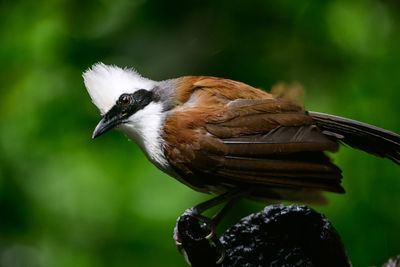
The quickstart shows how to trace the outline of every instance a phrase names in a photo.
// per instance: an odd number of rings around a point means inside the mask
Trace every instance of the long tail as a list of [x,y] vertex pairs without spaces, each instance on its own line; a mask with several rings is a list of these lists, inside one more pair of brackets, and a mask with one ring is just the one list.
[[339,141],[361,150],[380,157],[387,158],[400,165],[400,135],[390,131],[373,126],[368,124],[345,118],[316,112],[309,112],[312,118],[316,121],[317,125],[323,132],[325,134],[334,138]]

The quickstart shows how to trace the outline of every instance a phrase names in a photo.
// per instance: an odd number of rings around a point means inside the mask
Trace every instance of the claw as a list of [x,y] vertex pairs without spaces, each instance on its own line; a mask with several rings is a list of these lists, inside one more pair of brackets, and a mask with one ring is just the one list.
[[205,227],[209,230],[209,234],[207,234],[204,238],[208,240],[210,240],[214,237],[216,232],[216,228],[215,224],[213,220],[207,217],[200,215],[195,215],[194,217],[200,222],[204,224]]
[[204,237],[205,239],[210,240],[214,237],[216,232],[216,228],[214,224],[215,223],[207,223],[205,222],[206,229],[207,227],[210,232],[207,236]]
[[186,263],[190,266],[192,266],[191,262],[190,261],[186,252],[184,251],[182,254],[184,257]]
[[211,231],[206,237],[205,235],[205,239],[210,240],[215,236],[215,232],[213,231]]
[[214,243],[218,252],[220,253],[220,256],[216,262],[216,266],[217,265],[221,264],[224,260],[226,256],[226,252],[225,249],[218,238],[218,237],[215,236],[212,240]]
[[225,250],[223,250],[222,249],[220,258],[216,261],[216,265],[220,265],[224,260],[226,256]]

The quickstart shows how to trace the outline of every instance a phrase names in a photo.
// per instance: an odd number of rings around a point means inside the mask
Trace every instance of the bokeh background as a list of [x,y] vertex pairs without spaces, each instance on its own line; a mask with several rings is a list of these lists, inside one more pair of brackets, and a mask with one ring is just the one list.
[[[0,267],[35,266],[185,266],[183,258],[176,250],[171,237],[176,218],[187,208],[210,197],[193,191],[159,171],[147,161],[136,145],[128,141],[120,132],[112,131],[98,139],[91,141],[91,133],[100,117],[84,88],[81,73],[95,62],[134,67],[145,76],[158,80],[187,75],[211,75],[239,80],[267,90],[278,81],[300,82],[306,90],[305,103],[308,109],[348,117],[373,124],[400,133],[400,3],[394,0],[270,1],[203,0],[199,1],[131,1],[125,0],[103,1],[40,1],[21,0],[0,2]],[[346,147],[332,157],[343,170],[346,195],[328,194],[330,205],[314,208],[326,215],[340,233],[354,266],[380,265],[390,257],[400,253],[400,168],[388,160],[380,159]],[[262,204],[243,200],[224,224],[263,208]]]

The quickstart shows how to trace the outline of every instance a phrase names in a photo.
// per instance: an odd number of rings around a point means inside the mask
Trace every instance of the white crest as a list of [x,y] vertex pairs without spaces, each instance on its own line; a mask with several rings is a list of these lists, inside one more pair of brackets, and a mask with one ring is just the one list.
[[157,83],[141,76],[134,69],[122,68],[112,65],[106,65],[100,62],[95,64],[85,72],[83,74],[84,82],[93,103],[97,106],[101,113],[103,115],[109,111],[115,104],[122,93],[132,93],[140,89],[145,89],[150,90]]

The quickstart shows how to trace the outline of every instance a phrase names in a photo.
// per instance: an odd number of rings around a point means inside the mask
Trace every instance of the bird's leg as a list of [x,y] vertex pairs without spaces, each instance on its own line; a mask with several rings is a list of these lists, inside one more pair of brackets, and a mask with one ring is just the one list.
[[[219,240],[215,235],[215,230],[217,225],[228,210],[232,207],[234,203],[244,192],[243,190],[235,189],[227,192],[214,198],[199,204],[191,208],[187,209],[184,213],[178,220],[185,216],[190,216],[198,221],[202,223],[208,228],[209,234],[199,239],[203,239],[212,240],[217,250],[221,255],[216,263],[220,263],[224,258],[225,252]],[[218,213],[211,218],[201,215],[205,211],[225,201],[229,201]],[[182,253],[183,246],[181,240],[177,223],[176,227],[174,229],[174,237],[175,243],[180,253]]]
[[238,196],[236,196],[229,200],[229,201],[218,213],[213,216],[212,220],[214,223],[214,225],[218,225],[221,220],[223,217],[229,210],[237,201],[239,199]]
[[214,227],[214,232],[212,235],[212,240],[220,256],[216,262],[217,265],[221,264],[223,261],[225,257],[226,253],[224,248],[219,239],[215,234],[215,228],[219,223],[222,218],[237,201],[239,197],[235,197],[235,198],[230,199],[228,203],[215,215],[213,216],[212,220]]
[[189,215],[194,217],[200,222],[205,224],[205,226],[209,229],[210,233],[204,238],[208,239],[208,240],[212,238],[215,233],[215,229],[217,225],[221,219],[226,213],[233,204],[233,202],[228,202],[228,204],[223,207],[218,213],[211,218],[201,215],[205,211],[221,203],[229,200],[236,199],[243,194],[243,191],[238,189],[234,189],[227,192],[209,200],[201,203],[191,208],[187,209],[184,213],[184,215]]

